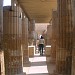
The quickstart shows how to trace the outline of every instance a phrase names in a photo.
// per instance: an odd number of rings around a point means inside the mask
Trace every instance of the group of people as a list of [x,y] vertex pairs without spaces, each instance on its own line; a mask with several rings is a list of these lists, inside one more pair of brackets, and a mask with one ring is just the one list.
[[43,55],[43,52],[45,41],[43,37],[42,35],[39,40],[39,46],[38,44],[40,55]]

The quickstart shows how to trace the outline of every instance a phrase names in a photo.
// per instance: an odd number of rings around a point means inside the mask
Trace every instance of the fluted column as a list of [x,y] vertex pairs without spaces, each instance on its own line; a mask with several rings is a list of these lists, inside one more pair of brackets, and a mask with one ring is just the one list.
[[2,49],[1,45],[2,43],[1,44],[2,40],[3,28],[3,0],[0,0],[0,51]]
[[22,49],[23,53],[22,51],[23,55],[23,65],[24,67],[26,63],[27,64],[29,62],[28,49],[28,18],[24,16],[24,12],[23,14],[22,25]]
[[23,74],[22,65],[22,55],[21,46],[22,32],[22,20],[20,15],[22,11],[19,5],[15,6],[13,4],[13,9],[10,7],[4,7],[4,12],[3,17],[4,15],[3,21],[4,25],[3,23],[3,30],[4,28],[3,33],[4,31],[3,39],[4,43],[3,41],[4,47],[4,52],[5,50],[4,54],[5,58],[4,56],[5,60],[5,75],[18,75],[19,73],[19,75]]
[[75,0],[72,0],[72,20],[73,24],[72,22],[73,26],[73,44],[72,57],[72,71],[71,75],[75,75]]
[[31,19],[30,21],[29,30],[29,45],[33,45],[34,44],[33,40],[34,42],[34,38],[35,28],[35,20]]
[[52,42],[51,38],[52,40],[52,25],[48,25],[47,28],[47,39],[46,37],[47,40],[46,45],[51,45],[51,40]]
[[56,51],[57,45],[58,39],[57,41],[58,35],[58,22],[57,11],[53,11],[52,14],[52,38],[51,42],[52,40],[51,45],[51,56],[54,62],[56,62]]
[[2,40],[3,28],[3,0],[0,0],[0,51],[2,48]]
[[56,59],[57,65],[57,70],[59,74],[66,74],[70,75],[71,73],[71,64],[72,60],[71,62],[72,56],[71,57],[72,51],[72,22],[71,24],[72,20],[71,16],[72,18],[71,13],[71,0],[58,0],[58,17],[59,31],[59,36],[58,40],[59,38],[58,44],[57,57],[56,56],[57,61]]

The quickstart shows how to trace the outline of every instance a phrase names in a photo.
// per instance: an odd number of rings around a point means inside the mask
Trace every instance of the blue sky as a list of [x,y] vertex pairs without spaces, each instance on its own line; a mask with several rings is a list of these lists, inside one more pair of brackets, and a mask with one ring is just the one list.
[[4,0],[3,2],[3,6],[10,6],[11,4],[11,0]]

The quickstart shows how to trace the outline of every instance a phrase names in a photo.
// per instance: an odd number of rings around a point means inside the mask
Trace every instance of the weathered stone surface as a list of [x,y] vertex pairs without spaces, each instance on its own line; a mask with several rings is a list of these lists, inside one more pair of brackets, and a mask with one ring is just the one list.
[[2,40],[3,28],[3,0],[0,0],[0,50],[2,50]]
[[[13,16],[18,13],[14,11],[10,11],[9,9],[5,10],[4,8],[3,17],[4,15],[3,20],[3,30],[4,28],[3,33],[4,31],[3,36],[3,42],[4,54],[5,58],[4,56],[5,62],[5,75],[12,75],[19,74],[23,72],[22,69],[22,55],[21,46],[22,32],[22,19],[18,16]],[[19,8],[18,9],[21,7],[17,6],[15,6]],[[19,11],[21,14],[22,9],[21,11]]]
[[27,64],[29,61],[28,48],[28,18],[26,16],[24,19],[24,14],[23,12],[22,25],[22,48],[23,60],[23,65],[24,67],[26,62]]
[[32,45],[36,43],[32,41],[36,38],[34,37],[35,35],[35,20],[31,19],[29,22],[29,29],[28,27],[29,30],[28,35],[29,33],[28,37],[29,45]]
[[52,25],[48,25],[47,27],[47,31],[46,35],[47,33],[46,38],[46,45],[51,45],[52,37]]
[[71,13],[72,15],[71,8],[71,0],[64,0],[66,1],[62,0],[58,0],[58,18],[59,32],[58,43],[57,56],[56,57],[57,61],[56,59],[57,65],[57,70],[59,74],[66,74],[71,75],[71,67],[72,63],[71,65],[72,61],[71,58],[72,60],[72,18]]
[[73,44],[72,57],[72,71],[71,75],[75,75],[75,0],[72,0],[72,20],[73,24],[72,22],[73,26]]
[[[3,50],[2,46],[3,44],[2,45],[3,35],[3,0],[0,0],[0,72],[1,75],[2,75],[6,72],[4,72],[4,62],[3,64],[4,60],[4,58],[2,61],[2,57],[1,59],[2,55],[2,51],[1,50]],[[3,67],[2,68],[2,66],[3,66]],[[1,73],[4,73],[2,74]]]
[[29,53],[29,57],[33,57],[35,52],[35,46],[28,46]]
[[56,51],[57,45],[58,39],[57,41],[58,37],[58,22],[57,11],[53,11],[52,14],[52,36],[51,49],[52,52],[50,53],[52,53],[51,56],[54,61],[56,61]]

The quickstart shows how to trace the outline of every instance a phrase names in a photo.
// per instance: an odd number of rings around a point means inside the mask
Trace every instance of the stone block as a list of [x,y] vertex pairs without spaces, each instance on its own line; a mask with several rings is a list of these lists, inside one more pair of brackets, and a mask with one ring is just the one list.
[[35,46],[28,46],[29,50],[29,57],[34,56],[35,50]]
[[51,56],[51,45],[47,45],[45,48],[45,55],[47,56]]

